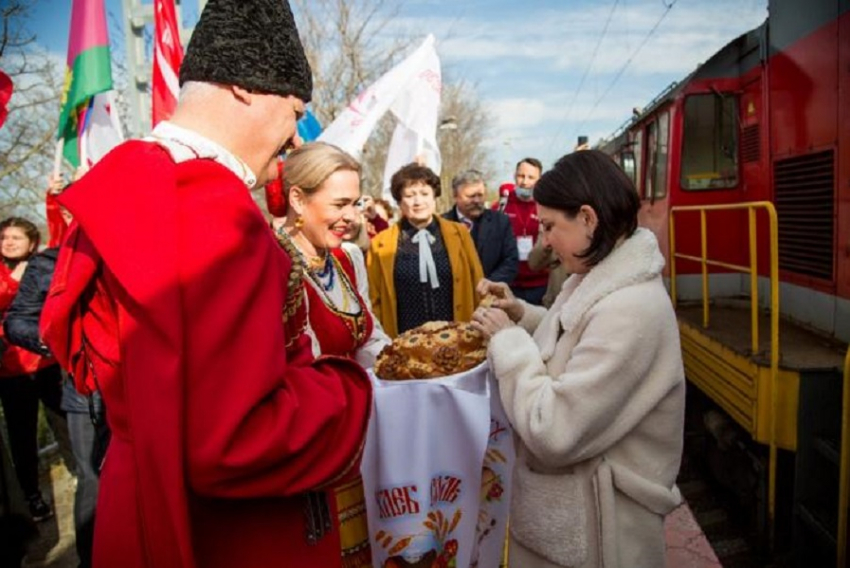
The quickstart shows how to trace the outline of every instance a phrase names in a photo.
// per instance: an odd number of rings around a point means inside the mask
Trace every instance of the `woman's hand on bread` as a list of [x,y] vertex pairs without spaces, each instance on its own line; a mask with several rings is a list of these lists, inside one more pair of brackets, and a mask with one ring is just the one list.
[[483,307],[478,307],[474,312],[472,317],[471,324],[474,327],[489,339],[499,331],[511,327],[517,326],[502,309]]
[[488,308],[497,308],[505,312],[513,323],[520,321],[524,313],[524,307],[522,303],[516,299],[508,285],[502,282],[493,282],[483,278],[478,284],[476,288],[478,293],[482,298],[480,306]]

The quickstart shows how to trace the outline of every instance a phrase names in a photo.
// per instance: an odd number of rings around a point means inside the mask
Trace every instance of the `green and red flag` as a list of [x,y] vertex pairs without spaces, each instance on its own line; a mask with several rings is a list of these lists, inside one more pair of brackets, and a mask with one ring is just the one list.
[[64,141],[63,155],[75,168],[81,164],[79,145],[79,140],[86,122],[85,115],[91,104],[94,95],[112,89],[111,60],[107,30],[105,9],[103,0],[73,0],[65,79],[57,138]]

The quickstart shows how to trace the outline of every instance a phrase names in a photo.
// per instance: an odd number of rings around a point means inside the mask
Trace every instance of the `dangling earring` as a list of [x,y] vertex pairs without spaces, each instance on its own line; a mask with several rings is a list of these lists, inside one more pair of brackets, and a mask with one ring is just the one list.
[[296,219],[294,224],[296,229],[300,230],[301,229],[302,229],[304,225],[304,221],[303,217],[299,215]]

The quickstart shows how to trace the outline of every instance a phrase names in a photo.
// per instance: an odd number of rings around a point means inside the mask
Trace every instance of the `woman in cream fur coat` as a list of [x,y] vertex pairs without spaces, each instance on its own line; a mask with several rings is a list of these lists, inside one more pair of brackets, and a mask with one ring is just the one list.
[[584,568],[660,568],[665,567],[664,516],[682,501],[675,483],[682,452],[685,383],[676,318],[661,277],[664,261],[653,233],[636,225],[639,201],[632,182],[608,156],[598,151],[581,151],[563,157],[539,181],[534,190],[544,244],[551,246],[571,275],[549,310],[516,300],[506,286],[482,280],[478,291],[501,297],[489,308],[476,309],[473,321],[490,339],[487,357],[499,382],[502,401],[519,440],[511,501],[509,566],[519,568],[579,567]]

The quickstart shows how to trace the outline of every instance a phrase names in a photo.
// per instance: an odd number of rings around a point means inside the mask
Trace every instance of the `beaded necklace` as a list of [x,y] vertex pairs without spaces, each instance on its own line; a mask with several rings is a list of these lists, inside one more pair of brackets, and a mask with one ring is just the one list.
[[[321,299],[330,311],[340,318],[352,334],[356,344],[361,345],[365,338],[366,326],[366,313],[358,303],[354,285],[349,278],[336,257],[329,252],[328,256],[332,265],[331,272],[338,275],[339,288],[337,292],[341,298],[340,306],[331,296],[332,287],[325,288],[323,283],[312,273],[312,280]],[[351,299],[355,299],[352,307]]]
[[[294,253],[294,259],[314,284],[323,300],[334,311],[348,312],[355,298],[355,308],[359,308],[353,283],[349,279],[339,262],[330,251],[325,251],[324,257],[316,256],[308,257],[291,236],[280,226],[276,230],[279,240],[287,243],[287,249]],[[331,297],[337,281],[341,284],[341,306]]]
[[[331,273],[338,273],[339,290],[337,291],[341,297],[341,306],[331,296],[331,287],[325,288],[324,283],[311,271],[311,279],[324,305],[345,324],[354,339],[356,345],[362,345],[366,337],[366,312],[358,303],[354,285],[349,278],[336,257],[329,252],[328,256],[332,264]],[[351,299],[355,299],[352,307]]]
[[[308,261],[306,256],[294,240],[283,228],[279,226],[276,230],[278,239],[296,263],[301,266],[312,282],[322,301],[336,316],[340,318],[351,333],[357,345],[361,345],[364,341],[367,328],[366,312],[357,300],[357,293],[354,285],[348,277],[338,260],[330,251],[326,251],[325,259],[319,261],[318,257],[313,257]],[[341,307],[337,304],[331,296],[337,277],[337,272],[340,285]]]
[[320,270],[311,269],[310,272],[314,279],[322,288],[326,292],[330,291],[334,285],[334,276],[335,272],[331,253],[326,252],[323,266]]

